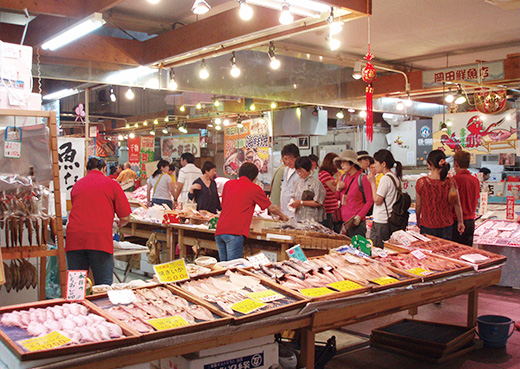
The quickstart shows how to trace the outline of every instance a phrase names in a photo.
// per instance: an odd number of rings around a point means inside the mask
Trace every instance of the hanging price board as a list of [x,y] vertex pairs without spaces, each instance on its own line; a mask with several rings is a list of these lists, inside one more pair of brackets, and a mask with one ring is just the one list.
[[354,282],[346,280],[343,281],[333,282],[334,283],[327,284],[327,286],[332,288],[341,292],[346,291],[354,290],[357,289],[362,288],[364,287]]
[[269,302],[278,300],[284,298],[284,296],[277,292],[272,290],[263,290],[265,291],[261,291],[247,294],[248,297],[254,300],[258,300],[264,302]]
[[22,142],[22,132],[20,128],[10,126],[6,127],[4,135],[4,157],[9,158],[21,158]]
[[243,314],[248,314],[252,312],[265,306],[266,304],[262,302],[250,299],[245,299],[230,306],[232,310],[236,311]]
[[388,277],[384,277],[370,280],[370,281],[375,283],[379,285],[387,285],[399,282],[400,281],[392,277],[386,276]]
[[154,319],[147,320],[147,324],[148,323],[158,330],[164,330],[183,327],[189,325],[189,324],[186,320],[179,316],[171,316],[169,317]]
[[161,283],[178,282],[183,281],[189,279],[189,276],[185,266],[184,259],[180,259],[174,261],[163,264],[153,266],[158,278]]
[[334,293],[336,293],[336,292],[328,288],[324,287],[317,287],[319,288],[314,288],[300,289],[299,292],[305,296],[310,297],[317,297]]
[[35,351],[46,350],[56,348],[64,345],[71,341],[69,338],[55,331],[54,331],[46,335],[21,341],[18,343],[29,351],[33,352]]

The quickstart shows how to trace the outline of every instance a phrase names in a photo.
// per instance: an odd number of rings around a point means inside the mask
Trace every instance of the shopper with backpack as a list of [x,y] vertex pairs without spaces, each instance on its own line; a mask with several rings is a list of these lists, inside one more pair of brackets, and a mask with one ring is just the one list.
[[345,150],[333,161],[340,165],[345,174],[341,178],[337,185],[336,198],[340,200],[340,206],[342,218],[344,222],[344,226],[341,233],[345,233],[349,237],[356,235],[360,235],[364,237],[366,234],[366,224],[365,219],[367,213],[373,204],[373,198],[370,183],[365,175],[359,179],[362,174],[361,166],[357,159],[357,155],[355,151],[351,150]]
[[[372,173],[367,176],[370,183],[374,200],[373,223],[370,237],[376,247],[383,248],[384,242],[390,238],[392,232],[395,231],[394,226],[389,223],[392,216],[396,216],[393,211],[397,201],[406,202],[409,208],[410,204],[409,195],[405,194],[408,198],[407,200],[403,199],[403,194],[401,190],[402,168],[402,164],[394,159],[392,153],[388,150],[382,149],[374,154],[375,166],[375,172],[383,175],[377,187],[376,176]],[[401,223],[405,228],[408,221],[408,208],[404,212],[397,210],[395,213],[400,213],[404,219]],[[391,172],[395,165],[395,173]],[[406,207],[405,203],[402,207]]]

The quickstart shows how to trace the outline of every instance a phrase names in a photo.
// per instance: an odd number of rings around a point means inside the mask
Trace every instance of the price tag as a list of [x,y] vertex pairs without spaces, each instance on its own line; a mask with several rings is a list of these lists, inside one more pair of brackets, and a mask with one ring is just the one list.
[[410,273],[420,276],[426,276],[432,274],[433,274],[433,272],[419,267],[415,267],[417,268],[413,268],[408,270],[406,270]]
[[346,291],[354,290],[356,289],[363,288],[362,286],[354,282],[346,280],[343,281],[335,282],[326,285],[341,292]]
[[286,252],[289,257],[290,258],[294,258],[303,261],[307,261],[307,259],[300,245],[296,245],[290,248],[291,249],[286,250]]
[[364,236],[356,235],[352,237],[352,242],[351,240],[352,246],[353,246],[369,256],[371,256],[371,251],[373,244],[371,240],[367,240]]
[[148,323],[158,330],[164,330],[182,327],[190,325],[186,320],[181,317],[176,315],[177,316],[172,316],[163,318],[153,319],[147,320],[147,324]]
[[71,301],[80,301],[85,299],[86,293],[86,282],[87,270],[68,270],[67,273],[66,298],[66,300]]
[[46,350],[56,348],[64,345],[71,341],[71,339],[55,331],[54,331],[46,335],[42,336],[21,341],[18,343],[29,351],[33,352],[35,351]]
[[247,294],[248,297],[254,300],[259,300],[263,302],[268,302],[275,301],[281,299],[285,298],[284,297],[283,295],[275,291],[271,290],[263,290],[265,291],[261,291]]
[[419,260],[425,259],[426,257],[426,255],[421,251],[416,249],[411,252],[412,255]]
[[387,285],[399,282],[400,281],[392,277],[386,276],[388,277],[384,277],[370,280],[370,281],[375,283],[379,285]]
[[245,299],[230,306],[231,308],[232,309],[240,313],[244,314],[248,314],[252,312],[265,306],[266,306],[266,304],[262,302],[250,299]]
[[161,283],[178,282],[190,279],[185,265],[184,259],[180,259],[163,264],[155,265],[153,266],[158,278]]
[[271,263],[271,262],[268,258],[264,253],[265,252],[258,252],[260,253],[250,256],[248,256],[247,259],[248,260],[252,263],[255,268],[259,268],[261,264],[262,265],[267,265]]
[[336,292],[328,288],[324,287],[317,287],[319,288],[314,288],[300,289],[299,292],[304,295],[308,297],[317,297],[334,293],[336,293]]

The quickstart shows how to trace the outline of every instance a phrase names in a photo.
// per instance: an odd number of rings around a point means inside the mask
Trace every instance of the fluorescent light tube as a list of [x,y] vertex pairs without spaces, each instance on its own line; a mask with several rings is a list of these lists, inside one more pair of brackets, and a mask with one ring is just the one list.
[[75,89],[65,89],[49,94],[48,94],[42,97],[43,100],[56,100],[69,96],[79,93],[79,90]]
[[93,31],[102,26],[105,22],[102,17],[102,13],[94,13],[87,18],[86,18],[72,26],[57,34],[47,41],[43,43],[42,47],[44,50],[48,50],[53,51]]

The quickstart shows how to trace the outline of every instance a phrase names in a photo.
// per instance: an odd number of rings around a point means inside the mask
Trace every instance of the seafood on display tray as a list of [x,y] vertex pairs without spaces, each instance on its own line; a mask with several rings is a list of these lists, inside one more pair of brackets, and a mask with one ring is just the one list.
[[[26,338],[28,336],[37,337],[45,335],[55,331],[71,340],[67,344],[67,346],[104,341],[120,338],[125,336],[120,326],[108,321],[103,317],[92,312],[84,305],[76,303],[64,303],[66,304],[52,306],[44,308],[32,308],[25,310],[16,310],[1,314],[0,323],[3,332],[9,331],[8,336]],[[13,330],[12,327],[17,327],[17,330]]]
[[442,272],[450,270],[458,269],[465,266],[455,262],[426,254],[422,254],[419,258],[410,253],[403,253],[395,255],[390,255],[377,259],[381,262],[401,270],[411,270],[416,268],[420,268],[427,272]]
[[264,228],[262,232],[271,233],[274,231],[282,231],[287,234],[296,234],[304,236],[326,237],[337,238],[348,240],[348,237],[338,234],[334,232],[328,228],[314,221],[308,220],[297,222],[293,218],[287,222],[274,225],[272,227]]
[[131,192],[125,192],[126,195],[129,201],[136,201],[142,206],[146,206],[147,204],[147,186],[142,186]]
[[250,271],[261,276],[275,280],[283,286],[291,289],[298,290],[319,287],[324,287],[331,283],[347,280],[357,283],[363,286],[369,285],[370,281],[378,278],[391,277],[398,279],[402,278],[383,264],[353,255],[348,254],[331,253],[305,261],[294,259],[265,266],[260,266],[260,269]]
[[428,242],[422,241],[413,242],[412,247],[424,250],[430,250],[432,253],[444,256],[450,258],[477,264],[505,258],[503,256],[488,251],[467,246],[441,239],[434,239]]
[[[227,314],[237,317],[244,315],[240,311],[232,309],[236,304],[251,298],[251,294],[259,292],[266,292],[270,290],[269,286],[264,285],[260,279],[253,276],[246,275],[242,273],[228,269],[224,274],[194,279],[179,284],[180,288],[194,295],[211,303]],[[255,311],[264,311],[269,310],[298,301],[294,298],[286,295],[280,295],[278,299],[271,301],[264,301],[264,304]]]
[[102,308],[106,309],[107,313],[119,320],[125,323],[140,333],[148,333],[156,331],[156,328],[151,324],[150,320],[176,316],[180,317],[189,325],[201,322],[212,321],[219,318],[205,307],[191,302],[182,297],[175,294],[166,287],[159,286],[151,288],[144,288],[134,290],[136,301],[130,304],[113,306],[109,301],[100,299],[91,301]]
[[488,245],[509,246],[520,247],[520,224],[513,221],[488,220],[476,227],[475,232],[474,243]]

